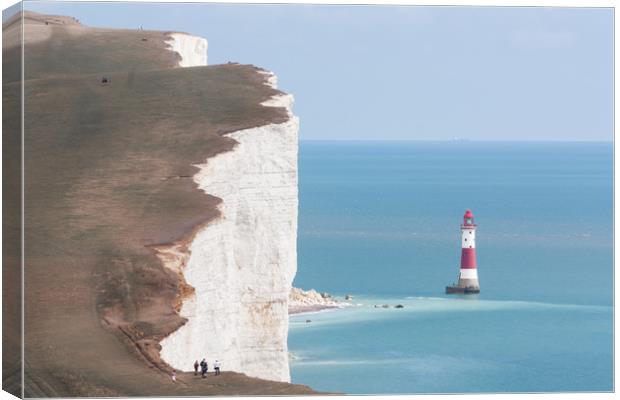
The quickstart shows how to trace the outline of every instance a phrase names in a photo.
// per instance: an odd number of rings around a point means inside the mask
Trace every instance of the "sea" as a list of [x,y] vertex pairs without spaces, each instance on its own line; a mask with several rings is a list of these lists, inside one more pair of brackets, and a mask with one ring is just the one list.
[[[299,156],[299,194],[298,271],[293,285],[329,293],[341,299],[348,294],[353,297],[344,309],[292,316],[288,339],[292,380],[320,391],[360,394],[554,392],[608,392],[613,390],[613,145],[609,142],[531,142],[301,141]],[[477,260],[481,292],[477,295],[445,295],[445,287],[458,279],[460,256],[460,227],[465,209],[472,209],[477,227]]]

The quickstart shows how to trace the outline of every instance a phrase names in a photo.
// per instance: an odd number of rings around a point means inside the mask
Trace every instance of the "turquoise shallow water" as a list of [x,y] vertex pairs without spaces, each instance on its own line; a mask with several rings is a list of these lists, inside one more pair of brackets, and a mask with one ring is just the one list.
[[[612,225],[612,143],[532,143],[302,142],[300,148],[300,207],[297,286],[339,294],[352,293],[357,306],[343,310],[292,317],[288,346],[296,358],[291,362],[292,380],[322,390],[363,394],[398,393],[612,391],[613,302]],[[477,245],[481,295],[457,297],[443,295],[444,287],[457,278],[460,252],[459,223],[465,208],[472,208],[478,225]],[[383,303],[405,305],[402,309],[372,307]]]

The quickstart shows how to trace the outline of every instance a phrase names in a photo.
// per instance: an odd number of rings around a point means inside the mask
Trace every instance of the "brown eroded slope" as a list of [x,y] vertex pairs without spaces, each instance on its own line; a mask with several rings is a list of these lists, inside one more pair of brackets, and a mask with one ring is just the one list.
[[[25,62],[25,185],[25,396],[100,396],[246,394],[297,394],[313,392],[304,386],[262,381],[229,372],[207,381],[184,375],[175,384],[169,379],[169,367],[158,359],[158,341],[185,322],[174,309],[183,284],[181,277],[162,266],[151,246],[182,241],[198,226],[216,217],[218,200],[199,191],[191,177],[197,170],[193,165],[234,146],[234,141],[221,136],[228,132],[287,120],[285,110],[259,105],[277,92],[265,84],[265,76],[255,67],[247,65],[227,65],[182,69],[169,67],[178,57],[165,49],[166,34],[158,32],[92,29],[72,24],[40,24],[53,17],[30,15],[25,23],[50,28],[50,37],[26,43]],[[5,110],[18,112],[19,97],[4,98]],[[5,93],[14,93],[18,82],[4,83]],[[110,78],[110,84],[101,84],[102,74]],[[15,144],[4,152],[18,152]],[[82,30],[76,37],[73,29]]]

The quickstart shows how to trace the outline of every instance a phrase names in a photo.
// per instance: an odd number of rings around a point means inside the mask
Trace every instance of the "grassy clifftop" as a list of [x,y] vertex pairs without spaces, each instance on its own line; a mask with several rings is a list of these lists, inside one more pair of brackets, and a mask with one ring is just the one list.
[[[25,388],[27,396],[94,396],[246,394],[297,394],[313,392],[305,386],[260,381],[229,372],[208,381],[182,375],[176,384],[169,379],[169,367],[158,358],[158,341],[185,322],[173,308],[182,286],[181,278],[161,265],[150,246],[182,240],[199,225],[217,216],[218,199],[200,193],[191,177],[197,170],[193,165],[234,146],[234,141],[221,136],[236,130],[286,121],[286,110],[259,105],[278,92],[265,84],[265,75],[251,65],[224,65],[184,69],[175,67],[179,56],[165,48],[166,32],[88,28],[67,17],[28,14],[25,19],[24,150],[25,210]],[[19,81],[10,77],[4,81],[4,113],[19,118]],[[4,64],[15,62],[20,47],[10,43],[11,32],[19,23],[5,23]],[[19,153],[19,141],[5,141],[5,157]],[[103,74],[109,78],[109,84],[100,83]]]
[[[168,46],[165,41],[171,39],[167,32],[155,31],[106,29],[86,27],[71,17],[42,15],[30,12],[24,12],[24,71],[26,79],[35,79],[55,77],[69,77],[82,74],[110,73],[116,71],[137,71],[175,67],[179,59],[178,55],[166,50]],[[15,17],[3,24],[3,46],[5,63],[19,59],[21,48],[18,38],[18,32],[22,26],[20,18]],[[5,80],[16,81],[20,79],[19,75],[5,76]]]

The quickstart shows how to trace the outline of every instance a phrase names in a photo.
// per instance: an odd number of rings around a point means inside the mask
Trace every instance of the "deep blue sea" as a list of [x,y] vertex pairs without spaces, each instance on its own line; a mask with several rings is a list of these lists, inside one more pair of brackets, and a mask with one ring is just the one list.
[[[613,149],[611,143],[491,142],[306,142],[300,143],[299,166],[300,198],[297,287],[329,292],[338,296],[353,295],[356,306],[341,310],[293,316],[289,335],[292,381],[309,385],[318,390],[354,394],[411,393],[613,391],[613,200],[612,195]],[[477,225],[477,257],[481,294],[466,296],[444,295],[445,286],[457,280],[460,257],[460,225],[465,209],[472,209]],[[374,308],[375,304],[402,304],[405,308]]]

